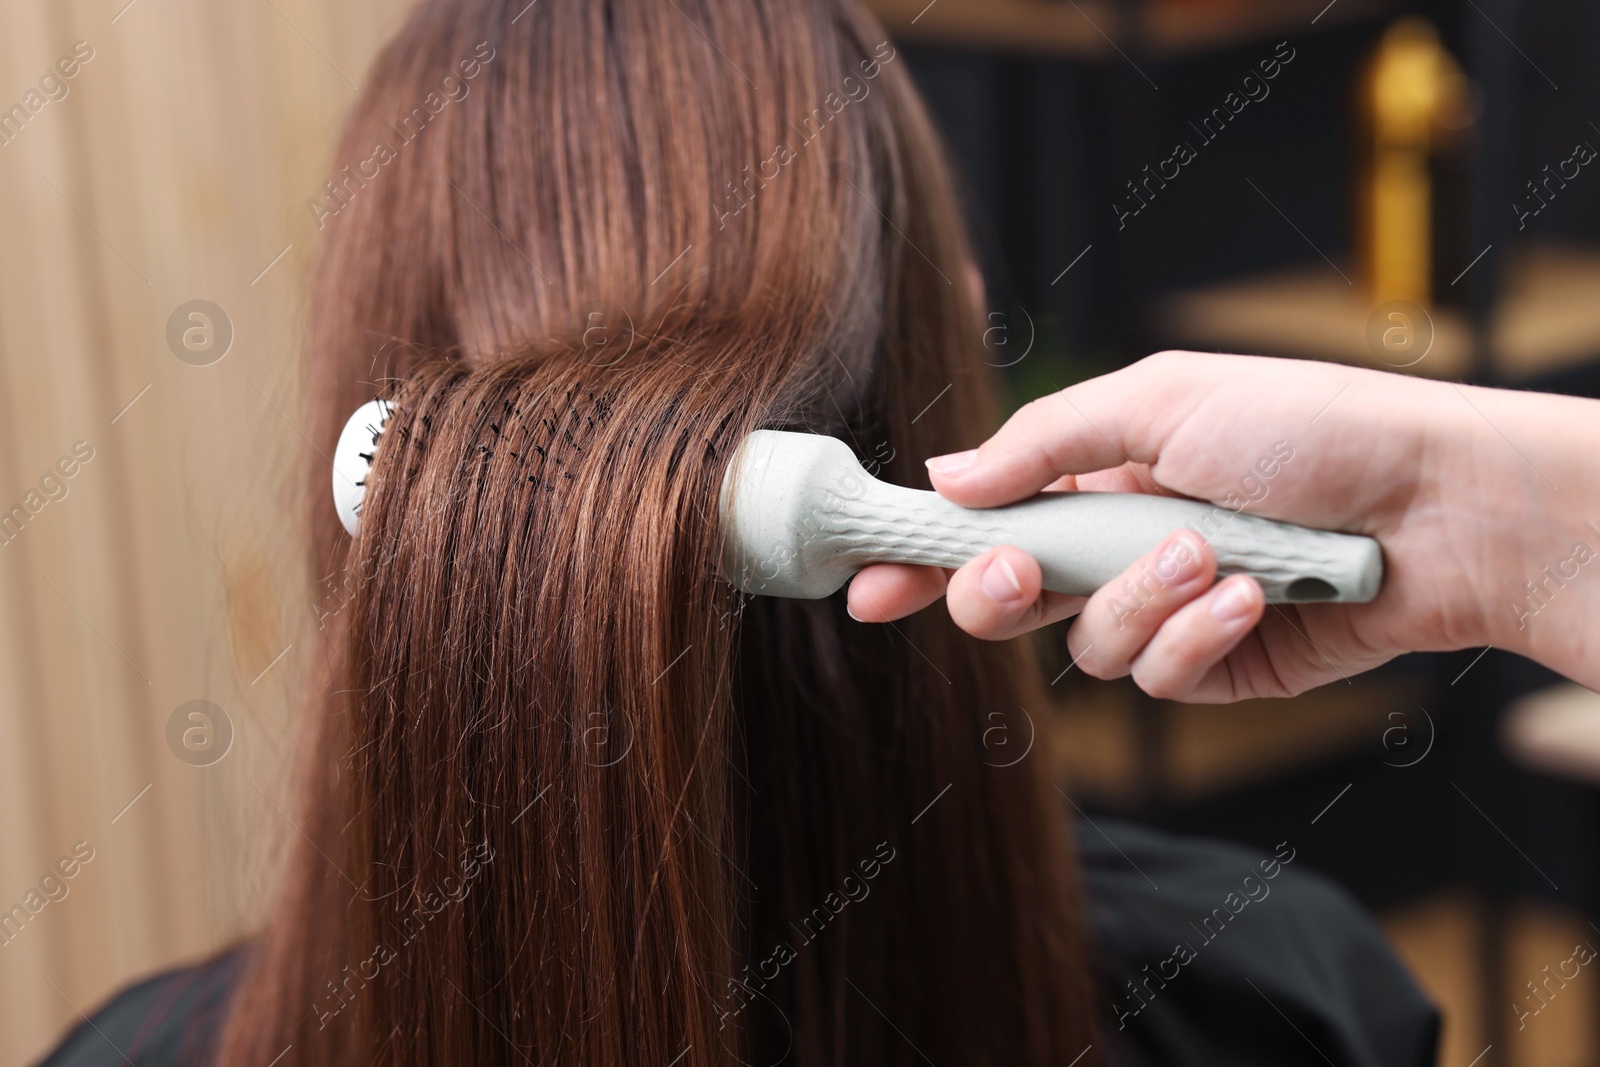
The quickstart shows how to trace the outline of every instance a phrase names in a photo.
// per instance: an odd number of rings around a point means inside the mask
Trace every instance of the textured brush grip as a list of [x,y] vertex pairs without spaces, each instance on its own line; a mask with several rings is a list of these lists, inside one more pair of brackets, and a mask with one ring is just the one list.
[[1378,594],[1383,574],[1382,551],[1372,538],[1314,530],[1235,512],[1203,502],[1148,495],[1080,492],[1043,494],[1017,504],[989,509],[965,509],[930,491],[911,490],[877,481],[861,467],[845,444],[829,437],[759,430],[744,443],[724,482],[724,570],[739,587],[749,593],[801,598],[827,597],[868,564],[891,562],[958,567],[996,545],[1011,544],[1028,551],[1041,565],[1045,589],[1086,596],[1113,580],[1177,528],[1188,528],[1213,545],[1221,575],[1246,574],[1259,581],[1270,603],[1367,602]]
[[854,500],[835,498],[823,525],[837,550],[849,557],[855,569],[873,562],[896,562],[957,567],[998,544],[1012,544],[1030,553],[1041,565],[1044,589],[1086,596],[1113,580],[1173,530],[1184,526],[1211,543],[1217,557],[1219,575],[1245,574],[1257,579],[1270,602],[1365,602],[1377,595],[1382,573],[1381,550],[1371,538],[1308,529],[1231,511],[1202,502],[1135,494],[1087,493],[1047,493],[1018,504],[994,509],[964,509],[935,494],[878,484],[872,493]]

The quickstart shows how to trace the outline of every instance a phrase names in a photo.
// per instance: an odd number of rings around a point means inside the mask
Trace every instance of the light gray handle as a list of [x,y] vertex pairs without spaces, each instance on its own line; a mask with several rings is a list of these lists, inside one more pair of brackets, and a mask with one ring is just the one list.
[[967,510],[934,493],[881,483],[860,466],[848,446],[830,437],[761,429],[748,436],[726,474],[723,490],[725,574],[747,593],[811,599],[829,596],[867,564],[891,562],[957,567],[998,544],[1012,544],[1029,552],[1041,565],[1045,589],[1087,596],[1114,579],[1174,530],[1185,526],[1213,545],[1221,575],[1246,574],[1256,578],[1271,603],[1366,602],[1377,596],[1383,576],[1382,550],[1372,538],[1309,529],[1252,516],[1202,502],[1160,496],[1084,492],[1047,493],[1010,506]]
[[1114,579],[1176,528],[1187,527],[1213,546],[1221,575],[1245,574],[1257,579],[1270,603],[1367,602],[1376,596],[1382,580],[1382,553],[1377,541],[1367,537],[1320,531],[1252,516],[1202,502],[1148,495],[1083,492],[1044,494],[1018,504],[992,509],[965,509],[932,492],[912,490],[873,481],[871,491],[854,500],[835,495],[829,524],[834,542],[856,569],[872,562],[898,562],[957,567],[997,544],[1013,544],[1039,561],[1045,589],[1086,596]]

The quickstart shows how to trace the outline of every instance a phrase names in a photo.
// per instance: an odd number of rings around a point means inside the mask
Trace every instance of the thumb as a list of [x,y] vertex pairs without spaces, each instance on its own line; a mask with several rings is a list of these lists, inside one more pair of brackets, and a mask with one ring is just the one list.
[[980,448],[928,459],[927,466],[934,488],[949,500],[968,507],[996,507],[1032,496],[1062,476],[1115,468],[1131,462],[1155,464],[1166,439],[1201,394],[1199,375],[1187,353],[1158,353],[1119,371],[1075,385],[1025,404]]

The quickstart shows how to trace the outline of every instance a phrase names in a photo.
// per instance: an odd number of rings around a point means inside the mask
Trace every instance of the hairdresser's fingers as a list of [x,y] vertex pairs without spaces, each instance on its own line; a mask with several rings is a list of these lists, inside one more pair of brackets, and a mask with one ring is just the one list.
[[1186,701],[1194,698],[1235,699],[1230,687],[1219,688],[1206,683],[1219,664],[1260,622],[1265,610],[1265,599],[1259,584],[1245,575],[1234,575],[1217,584],[1206,595],[1188,604],[1168,619],[1133,662],[1131,674],[1139,687],[1154,697]]
[[1083,608],[1084,598],[1042,591],[1042,576],[1038,563],[1026,552],[1013,546],[999,546],[973,559],[951,575],[947,592],[948,607],[952,618],[961,628],[974,636],[990,640],[1004,640],[1070,616]]
[[1133,463],[1152,463],[1158,458],[1165,439],[1195,405],[1198,392],[1189,380],[1195,372],[1182,361],[1160,353],[1124,369],[1032,401],[1020,409],[979,449],[929,459],[927,464],[934,487],[947,498],[970,507],[988,507],[1026,498],[1064,474],[1094,472]]
[[848,612],[860,622],[881,623],[901,618],[927,607],[945,594],[946,572],[940,568],[897,564],[879,564],[863,568],[851,581],[847,595]]
[[1119,678],[1131,673],[1135,659],[1169,620],[1214,583],[1217,565],[1213,550],[1190,530],[1177,530],[1126,569],[1123,574],[1098,590],[1089,600],[1068,635],[1068,647],[1073,659],[1086,673],[1101,678]]

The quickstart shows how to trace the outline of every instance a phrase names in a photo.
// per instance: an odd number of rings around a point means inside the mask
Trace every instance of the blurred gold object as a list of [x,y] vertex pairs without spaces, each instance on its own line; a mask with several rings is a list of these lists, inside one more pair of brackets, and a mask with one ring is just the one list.
[[1395,23],[1383,36],[1361,79],[1360,94],[1363,160],[1358,179],[1358,241],[1365,280],[1374,301],[1407,300],[1426,306],[1430,299],[1432,259],[1430,155],[1452,130],[1464,126],[1471,92],[1458,64],[1440,42],[1436,28],[1425,19],[1410,17]]

